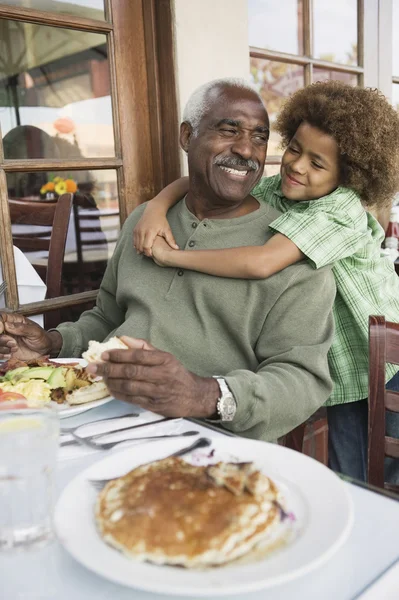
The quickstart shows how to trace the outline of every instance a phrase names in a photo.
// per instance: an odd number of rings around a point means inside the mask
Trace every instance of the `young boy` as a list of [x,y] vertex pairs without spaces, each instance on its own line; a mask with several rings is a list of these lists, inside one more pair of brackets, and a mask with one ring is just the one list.
[[[285,150],[282,160],[280,175],[262,179],[252,193],[257,200],[268,202],[284,213],[269,226],[276,234],[263,246],[252,246],[222,250],[178,250],[165,218],[167,209],[185,194],[188,184],[183,180],[174,183],[149,204],[134,234],[135,248],[152,256],[159,265],[192,269],[222,277],[261,278],[270,276],[291,264],[305,258],[316,268],[332,263],[337,286],[337,294],[334,307],[336,334],[329,355],[330,372],[334,383],[334,390],[327,404],[329,431],[329,464],[334,469],[365,481],[367,464],[368,318],[370,314],[383,314],[390,321],[399,322],[399,280],[390,261],[381,255],[380,248],[385,233],[377,221],[365,208],[374,207],[379,209],[389,206],[399,187],[399,121],[397,113],[377,90],[354,87],[333,81],[312,85],[295,93],[287,102],[277,120],[276,129],[281,134]],[[388,387],[399,390],[399,378],[396,367],[392,365],[387,370]],[[387,434],[398,437],[399,420],[395,414],[387,419]],[[232,156],[230,171],[233,176],[242,176],[236,157]],[[388,480],[394,481],[397,476],[387,473]],[[231,135],[238,134],[232,126]]]

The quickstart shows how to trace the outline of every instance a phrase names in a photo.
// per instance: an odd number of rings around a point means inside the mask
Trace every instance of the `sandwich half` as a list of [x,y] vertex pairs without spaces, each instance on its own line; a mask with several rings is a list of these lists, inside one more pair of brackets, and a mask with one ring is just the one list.
[[102,353],[108,350],[119,349],[128,349],[128,346],[122,342],[119,338],[115,336],[106,341],[101,343],[93,340],[89,342],[88,350],[82,354],[82,358],[86,360],[88,363],[95,362],[100,362],[102,361],[101,357]]

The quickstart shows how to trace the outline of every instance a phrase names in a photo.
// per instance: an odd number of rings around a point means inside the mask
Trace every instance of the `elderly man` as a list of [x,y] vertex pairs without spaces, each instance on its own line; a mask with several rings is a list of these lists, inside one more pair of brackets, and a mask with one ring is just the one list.
[[[84,313],[75,324],[67,323],[48,333],[20,316],[3,316],[4,333],[0,338],[0,353],[21,356],[44,353],[62,357],[80,356],[92,339],[102,341],[113,335],[140,338],[128,341],[132,349],[110,351],[103,354],[105,362],[91,368],[103,377],[115,397],[164,415],[211,419],[242,436],[266,440],[275,440],[306,420],[328,397],[331,391],[327,354],[333,335],[332,303],[336,292],[330,269],[314,270],[303,261],[268,279],[257,281],[216,278],[196,272],[158,268],[151,259],[136,253],[132,245],[132,231],[144,210],[141,205],[127,218],[114,254],[105,273],[95,308]],[[181,145],[188,155],[190,186],[187,196],[170,210],[168,218],[180,248],[222,248],[250,244],[264,244],[270,235],[267,227],[277,216],[277,211],[251,197],[250,192],[261,176],[265,159],[269,132],[268,116],[260,97],[244,82],[233,80],[217,80],[197,90],[188,104],[180,137]]]

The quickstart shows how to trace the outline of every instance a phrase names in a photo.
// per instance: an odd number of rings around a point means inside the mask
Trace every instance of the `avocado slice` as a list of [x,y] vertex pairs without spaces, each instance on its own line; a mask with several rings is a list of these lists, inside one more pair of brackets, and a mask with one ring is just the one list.
[[48,385],[53,389],[56,388],[65,387],[66,386],[66,382],[65,375],[66,368],[55,368],[48,379],[47,380]]
[[32,379],[42,379],[46,381],[49,379],[53,372],[56,368],[48,366],[50,367],[37,367],[29,368],[26,373],[21,374],[19,381],[26,381]]
[[29,366],[23,366],[25,367],[20,367],[9,371],[5,374],[4,378],[5,380],[10,381],[13,379],[19,379],[19,376],[24,372],[29,370]]
[[67,391],[70,391],[74,389],[77,376],[76,371],[72,368],[67,368],[65,376],[65,380],[66,382],[65,386]]

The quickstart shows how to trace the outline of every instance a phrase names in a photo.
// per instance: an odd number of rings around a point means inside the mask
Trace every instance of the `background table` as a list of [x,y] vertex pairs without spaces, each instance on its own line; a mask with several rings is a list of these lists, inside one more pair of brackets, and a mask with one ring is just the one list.
[[[348,540],[326,564],[307,575],[271,589],[228,597],[243,600],[349,600],[355,598],[392,563],[399,558],[399,502],[344,482],[348,487],[354,503],[355,524]],[[74,560],[57,541],[43,549],[15,554],[0,554],[0,570],[1,574],[0,599],[5,600],[151,600],[171,599],[172,597],[150,593],[117,585],[92,573]],[[72,426],[97,419],[128,414],[137,409],[121,402],[114,401],[103,406],[75,417],[61,421],[64,426]],[[83,458],[60,461],[58,475],[58,494],[77,473],[104,457],[105,453],[90,454]],[[204,435],[224,435],[196,424]],[[193,429],[193,422],[186,421],[187,429]]]

